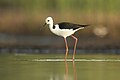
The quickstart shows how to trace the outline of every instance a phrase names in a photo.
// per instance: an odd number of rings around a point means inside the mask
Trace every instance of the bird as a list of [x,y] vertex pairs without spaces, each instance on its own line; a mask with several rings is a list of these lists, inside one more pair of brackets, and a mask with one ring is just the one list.
[[76,53],[76,48],[78,40],[78,38],[74,36],[74,33],[80,30],[80,29],[84,29],[86,27],[90,25],[88,24],[84,24],[80,25],[82,24],[78,24],[67,22],[63,22],[55,24],[54,25],[54,21],[52,17],[47,17],[45,20],[45,24],[42,26],[48,25],[49,28],[51,32],[55,34],[64,38],[64,40],[66,48],[65,59],[64,57],[65,61],[67,59],[68,51],[68,44],[66,38],[70,36],[71,37],[74,39],[75,39],[74,49],[72,58],[74,61]]

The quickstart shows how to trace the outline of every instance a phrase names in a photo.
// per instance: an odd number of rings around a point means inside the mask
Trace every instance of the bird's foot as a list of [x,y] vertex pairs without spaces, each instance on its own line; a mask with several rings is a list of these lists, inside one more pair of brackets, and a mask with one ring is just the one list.
[[74,61],[75,60],[74,55],[72,59]]

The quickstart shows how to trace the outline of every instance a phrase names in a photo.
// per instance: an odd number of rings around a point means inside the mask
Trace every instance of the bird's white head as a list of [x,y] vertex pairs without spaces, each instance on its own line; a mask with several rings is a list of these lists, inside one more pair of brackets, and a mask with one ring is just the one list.
[[44,27],[47,23],[50,29],[51,30],[53,26],[53,18],[51,17],[47,17],[45,20],[45,24],[43,25]]
[[47,17],[45,20],[46,24],[50,25],[53,24],[53,18],[51,17]]

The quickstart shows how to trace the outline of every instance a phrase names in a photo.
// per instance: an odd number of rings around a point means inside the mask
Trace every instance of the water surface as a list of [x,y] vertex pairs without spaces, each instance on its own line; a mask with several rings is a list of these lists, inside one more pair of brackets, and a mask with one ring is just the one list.
[[77,55],[75,61],[72,61],[72,56],[68,56],[68,57],[67,61],[64,61],[64,55],[62,54],[24,54],[0,54],[0,79],[3,80],[116,80],[120,79],[120,59],[119,55],[97,55],[93,54],[87,55]]

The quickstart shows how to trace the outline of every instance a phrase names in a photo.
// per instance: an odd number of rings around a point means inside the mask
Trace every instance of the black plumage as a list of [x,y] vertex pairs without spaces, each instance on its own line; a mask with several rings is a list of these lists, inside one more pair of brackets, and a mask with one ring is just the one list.
[[53,29],[55,29],[55,25],[53,25]]
[[85,25],[75,24],[67,22],[61,22],[63,23],[58,23],[60,29],[71,29],[75,30],[79,28],[88,26],[90,25]]

